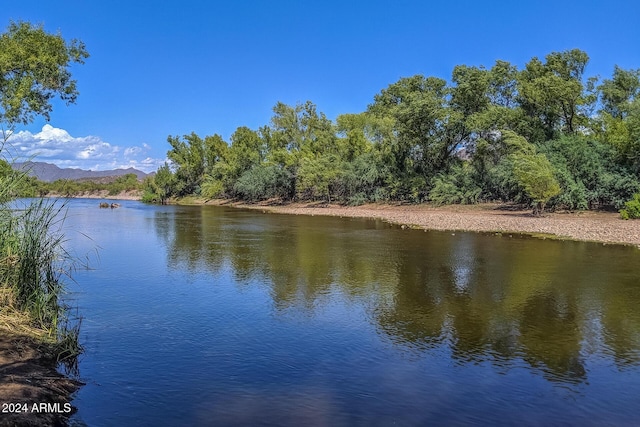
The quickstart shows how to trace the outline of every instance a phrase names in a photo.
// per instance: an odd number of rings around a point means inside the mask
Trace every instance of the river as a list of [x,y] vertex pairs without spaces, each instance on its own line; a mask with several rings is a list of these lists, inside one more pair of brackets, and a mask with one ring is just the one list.
[[74,272],[68,297],[83,318],[80,338],[86,350],[79,363],[80,380],[86,382],[71,403],[79,409],[71,423],[92,426],[147,425],[159,426],[258,425],[340,426],[345,425],[632,425],[640,420],[640,252],[637,248],[581,242],[542,240],[524,236],[406,230],[377,220],[281,215],[214,206],[155,206],[124,200],[118,209],[99,209],[97,200],[75,199],[68,202],[66,233],[70,250],[90,265]]

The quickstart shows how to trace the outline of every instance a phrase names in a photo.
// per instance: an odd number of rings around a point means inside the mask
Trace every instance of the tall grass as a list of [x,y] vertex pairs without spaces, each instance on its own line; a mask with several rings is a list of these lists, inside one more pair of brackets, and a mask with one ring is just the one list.
[[83,351],[78,340],[80,322],[69,317],[70,309],[63,301],[63,295],[65,291],[64,279],[69,277],[77,262],[65,249],[65,239],[63,231],[66,209],[64,204],[53,200],[35,199],[20,209],[15,208],[16,202],[10,203],[12,192],[20,184],[15,181],[19,176],[0,176],[0,287],[12,293],[14,303],[17,309],[25,311],[29,314],[35,326],[45,331],[54,344],[56,355],[59,361],[72,359]]

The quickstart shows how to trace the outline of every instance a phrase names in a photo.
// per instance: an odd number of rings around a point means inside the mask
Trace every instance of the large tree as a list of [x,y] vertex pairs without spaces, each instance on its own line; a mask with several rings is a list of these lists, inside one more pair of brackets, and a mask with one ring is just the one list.
[[6,32],[0,35],[0,121],[3,133],[3,143],[7,140],[17,125],[30,123],[38,116],[44,116],[48,121],[52,110],[52,100],[58,97],[68,103],[74,103],[78,95],[76,82],[72,77],[70,68],[73,63],[82,63],[89,56],[83,43],[77,40],[65,41],[60,34],[48,34],[42,26],[36,26],[26,22],[11,22]]
[[574,134],[580,127],[588,125],[589,110],[594,104],[596,100],[592,93],[595,88],[595,79],[589,79],[584,83],[584,72],[589,59],[586,53],[578,49],[561,52],[553,52],[546,56],[544,63],[535,57],[529,62],[520,74],[519,87],[520,103],[532,124],[532,131],[530,138],[537,141],[552,139],[560,134]]
[[[382,142],[394,175],[398,177],[397,189],[392,190],[399,198],[409,198],[417,201],[423,199],[433,177],[439,173],[447,170],[455,160],[453,155],[457,149],[467,141],[470,134],[464,122],[466,107],[462,107],[469,99],[468,95],[460,96],[459,104],[451,105],[450,99],[452,90],[443,79],[417,75],[407,78],[403,78],[387,87],[374,97],[374,103],[368,107],[368,112],[378,119],[391,118],[393,129]],[[469,111],[477,107],[469,105]]]

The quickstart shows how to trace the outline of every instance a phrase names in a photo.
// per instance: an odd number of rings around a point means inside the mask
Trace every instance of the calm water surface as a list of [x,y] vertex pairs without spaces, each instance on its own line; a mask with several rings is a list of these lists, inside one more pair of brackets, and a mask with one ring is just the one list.
[[96,200],[71,200],[66,224],[70,247],[79,257],[89,257],[92,269],[76,271],[71,297],[83,318],[81,338],[86,350],[79,363],[80,378],[87,383],[76,395],[74,423],[92,426],[257,425],[513,425],[638,425],[640,419],[640,251],[627,247],[477,234],[406,230],[373,220],[278,215],[218,207],[159,207],[124,201],[119,209],[99,209]]

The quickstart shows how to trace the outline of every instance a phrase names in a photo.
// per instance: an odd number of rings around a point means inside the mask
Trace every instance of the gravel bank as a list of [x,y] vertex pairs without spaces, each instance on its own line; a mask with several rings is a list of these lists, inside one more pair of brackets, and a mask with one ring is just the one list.
[[372,204],[354,207],[334,205],[304,204],[272,205],[266,204],[250,204],[234,203],[222,200],[214,200],[206,203],[256,209],[277,213],[290,214],[321,215],[351,217],[379,218],[398,224],[436,230],[499,232],[552,235],[562,238],[576,240],[626,244],[640,247],[640,220],[621,220],[618,213],[606,212],[553,213],[540,217],[534,217],[529,210],[509,210],[508,206],[489,204],[466,206],[457,206],[435,207],[427,205],[390,205]]

